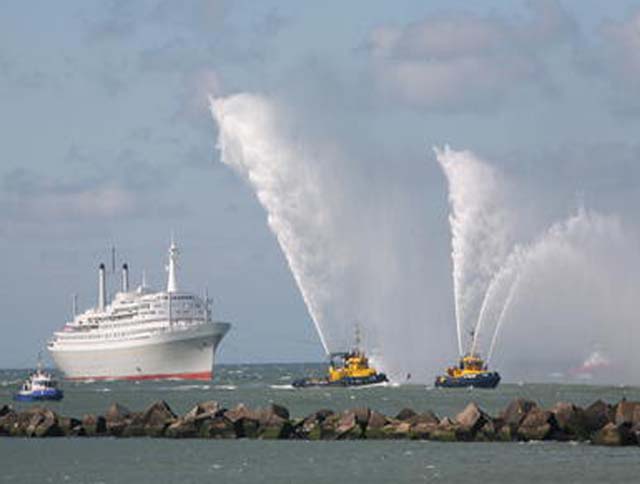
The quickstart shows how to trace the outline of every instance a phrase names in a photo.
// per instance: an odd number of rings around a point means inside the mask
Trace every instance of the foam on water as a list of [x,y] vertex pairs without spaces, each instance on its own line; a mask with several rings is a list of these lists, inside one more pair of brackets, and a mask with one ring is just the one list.
[[219,390],[223,390],[232,391],[237,390],[238,387],[235,385],[226,385],[222,384],[224,385],[214,385],[214,389]]

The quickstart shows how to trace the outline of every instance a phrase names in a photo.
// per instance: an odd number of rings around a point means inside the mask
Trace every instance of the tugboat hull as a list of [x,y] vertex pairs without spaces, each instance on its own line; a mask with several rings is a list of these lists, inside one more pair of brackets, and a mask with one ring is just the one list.
[[304,378],[292,381],[292,386],[295,388],[318,387],[337,387],[360,386],[380,383],[388,381],[386,375],[382,373],[380,373],[367,377],[346,377],[340,380],[332,381],[326,378]]
[[500,383],[500,375],[496,372],[486,372],[486,373],[456,377],[445,375],[437,377],[435,383],[435,387],[448,388],[460,388],[464,387],[485,388],[494,388]]
[[35,391],[27,393],[20,393],[14,394],[13,399],[15,401],[26,402],[49,401],[58,401],[62,399],[64,395],[62,390],[56,390],[54,391]]

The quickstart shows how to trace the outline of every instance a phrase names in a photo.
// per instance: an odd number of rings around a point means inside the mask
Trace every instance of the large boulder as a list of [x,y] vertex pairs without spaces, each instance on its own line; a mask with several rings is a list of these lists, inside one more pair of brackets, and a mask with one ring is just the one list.
[[128,408],[118,403],[114,402],[108,408],[105,414],[106,429],[108,434],[115,437],[124,436],[134,415]]
[[225,439],[237,439],[236,424],[224,416],[217,416],[211,419],[204,420],[201,425],[199,431],[199,436],[204,438]]
[[429,440],[439,426],[440,420],[432,411],[427,411],[416,415],[409,420],[411,424],[411,434],[409,438],[419,440]]
[[127,407],[116,402],[113,402],[108,408],[105,414],[105,418],[107,422],[110,421],[123,420],[130,417],[132,413]]
[[483,442],[500,440],[498,437],[498,429],[495,420],[489,418],[479,430],[475,433],[474,438],[475,441]]
[[290,414],[287,408],[279,404],[271,403],[268,407],[260,408],[258,412],[258,416],[261,424],[270,422],[271,421],[275,421],[290,420]]
[[165,436],[171,438],[194,438],[199,436],[200,430],[199,425],[194,418],[188,420],[183,417],[171,423],[166,429],[164,433]]
[[236,434],[236,438],[257,438],[262,427],[258,419],[247,417],[241,417],[243,418],[236,419],[234,423],[234,427]]
[[[223,414],[224,418],[233,424],[237,438],[253,438],[257,437],[261,418],[268,419],[263,410],[254,410],[243,404],[237,404],[234,408],[227,410]],[[274,415],[273,414],[272,418],[280,418]]]
[[225,411],[220,404],[216,401],[207,401],[205,402],[201,402],[197,404],[190,411],[185,414],[182,418],[187,421],[194,420],[202,420],[208,418],[212,418],[216,416],[219,412],[223,412]]
[[36,437],[50,437],[63,436],[64,433],[59,424],[59,418],[56,413],[49,409],[41,407],[33,407],[19,414],[11,435],[19,436]]
[[571,403],[563,402],[557,402],[551,410],[555,418],[558,427],[560,431],[559,437],[563,439],[582,440],[587,440],[591,434],[586,413],[583,409]]
[[291,437],[294,433],[294,428],[290,420],[290,415],[288,409],[280,405],[272,403],[268,407],[259,409],[258,414],[258,420],[257,437],[263,439],[285,439]]
[[631,445],[637,442],[627,423],[618,424],[610,422],[594,434],[591,442],[596,445],[617,446]]
[[241,403],[233,408],[225,411],[223,415],[231,422],[235,422],[241,419],[245,419],[245,418],[254,420],[259,421],[260,417],[259,412],[249,408],[245,404]]
[[466,406],[464,410],[455,417],[455,421],[459,424],[461,430],[473,437],[475,437],[476,433],[489,422],[492,420],[490,416],[483,411],[473,402],[471,402]]
[[548,440],[554,438],[558,430],[558,426],[553,413],[547,410],[544,410],[538,407],[533,407],[528,413],[518,428],[517,433],[520,438],[527,441],[534,440]]
[[0,436],[4,436],[11,435],[15,424],[18,418],[18,414],[11,407],[4,405],[2,413],[0,416]]
[[412,435],[412,428],[411,423],[405,420],[400,420],[394,419],[382,429],[384,433],[385,437],[384,438],[397,440],[401,440],[410,439]]
[[433,430],[430,434],[430,439],[438,441],[456,441],[460,438],[459,431],[460,428],[458,423],[453,421],[448,417],[444,417]]
[[367,430],[374,429],[379,429],[387,425],[390,421],[385,415],[380,413],[376,411],[370,411],[369,417],[367,423],[367,427],[366,425]]
[[640,423],[640,402],[628,401],[623,398],[615,407],[615,413],[614,420],[615,424],[620,425],[625,424],[631,426]]
[[356,423],[360,426],[363,431],[365,431],[368,424],[371,413],[371,410],[367,407],[358,407],[350,410],[355,415]]
[[92,414],[87,414],[82,417],[81,424],[84,430],[86,435],[92,437],[104,435],[107,432],[106,421],[105,417],[101,416],[97,416]]
[[177,420],[177,416],[176,415],[165,401],[161,400],[153,403],[144,410],[132,423],[132,425],[141,425],[144,430],[144,435],[154,437],[158,437],[163,435],[166,428]]
[[306,417],[296,425],[295,430],[296,435],[301,438],[305,438],[311,440],[320,440],[323,436],[323,431],[322,426],[325,421],[326,420],[334,415],[333,410],[327,409],[321,409],[311,414]]
[[596,432],[602,428],[608,423],[613,422],[615,418],[615,409],[610,405],[601,400],[597,400],[585,409],[584,412],[587,426],[590,433]]
[[169,424],[165,431],[166,436],[172,438],[194,438],[200,436],[203,423],[219,416],[222,416],[226,410],[217,401],[208,401],[204,402],[200,402],[184,415]]
[[513,430],[517,429],[523,422],[529,412],[538,406],[535,402],[525,399],[519,398],[511,401],[506,408],[506,409],[501,412],[499,416],[499,420],[502,425],[507,425]]
[[335,429],[336,438],[342,440],[361,439],[364,435],[364,429],[359,423],[356,413],[352,410],[346,410],[341,414],[336,426]]
[[411,429],[410,438],[416,440],[427,440],[431,439],[431,436],[435,433],[438,428],[439,423],[419,422],[411,424]]
[[439,419],[435,413],[431,410],[427,410],[427,411],[417,414],[410,418],[409,421],[412,425],[423,424],[439,424]]
[[369,439],[384,439],[389,438],[385,429],[392,423],[392,419],[378,412],[371,410],[369,414],[369,418],[365,430],[364,438]]
[[408,421],[410,420],[418,414],[413,410],[413,409],[405,407],[406,408],[401,409],[395,417],[396,420],[404,421]]
[[87,434],[83,426],[81,421],[75,418],[71,417],[59,417],[59,426],[65,436],[73,437],[84,436]]

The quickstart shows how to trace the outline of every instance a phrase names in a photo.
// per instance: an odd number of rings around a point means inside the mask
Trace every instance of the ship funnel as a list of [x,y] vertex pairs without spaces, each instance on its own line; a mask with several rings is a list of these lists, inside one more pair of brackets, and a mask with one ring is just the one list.
[[105,309],[106,301],[106,285],[105,270],[105,266],[102,262],[99,266],[99,276],[98,299],[98,307],[101,311]]
[[128,292],[129,290],[129,283],[128,264],[124,263],[122,267],[122,292]]
[[176,273],[177,266],[177,262],[179,251],[172,237],[171,245],[169,251],[168,279],[167,284],[167,292],[171,293],[176,292],[178,289]]

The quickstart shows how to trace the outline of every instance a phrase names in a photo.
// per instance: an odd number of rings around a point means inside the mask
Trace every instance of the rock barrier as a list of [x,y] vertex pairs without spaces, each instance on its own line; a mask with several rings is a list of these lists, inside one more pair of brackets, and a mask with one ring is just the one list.
[[239,404],[229,409],[214,401],[200,402],[184,415],[177,415],[164,400],[155,402],[142,411],[132,411],[118,403],[112,403],[103,415],[86,414],[79,418],[61,416],[49,408],[37,406],[19,412],[7,405],[0,406],[0,437],[126,437],[228,439],[359,440],[418,440],[479,442],[540,441],[578,441],[610,446],[640,445],[640,403],[623,400],[613,405],[599,400],[585,408],[562,401],[547,410],[531,400],[515,399],[495,417],[490,415],[472,401],[454,417],[439,417],[431,411],[419,413],[409,408],[402,409],[394,416],[388,416],[366,407],[354,408],[338,412],[328,409],[321,409],[303,418],[293,418],[285,407],[275,404],[255,409]]

